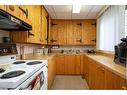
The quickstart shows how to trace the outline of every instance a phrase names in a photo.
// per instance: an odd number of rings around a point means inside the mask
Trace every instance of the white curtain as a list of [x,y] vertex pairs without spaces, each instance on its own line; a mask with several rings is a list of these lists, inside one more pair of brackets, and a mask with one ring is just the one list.
[[127,8],[125,11],[125,38],[127,35]]
[[125,10],[125,6],[121,6],[113,5],[109,7],[97,20],[97,49],[102,50],[110,51],[114,51],[114,45],[118,44],[120,42],[120,38],[124,37],[124,32],[125,34],[124,29],[125,31],[124,27],[125,15],[124,17]]

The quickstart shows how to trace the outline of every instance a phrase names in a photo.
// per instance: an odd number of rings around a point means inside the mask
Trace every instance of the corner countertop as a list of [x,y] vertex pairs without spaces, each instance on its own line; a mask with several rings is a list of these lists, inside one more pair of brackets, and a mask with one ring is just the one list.
[[115,63],[114,60],[115,59],[111,57],[98,54],[88,54],[86,53],[84,54],[98,63],[100,63],[100,65],[101,65],[105,68],[111,71],[116,74],[125,79],[126,77],[126,68],[125,67]]

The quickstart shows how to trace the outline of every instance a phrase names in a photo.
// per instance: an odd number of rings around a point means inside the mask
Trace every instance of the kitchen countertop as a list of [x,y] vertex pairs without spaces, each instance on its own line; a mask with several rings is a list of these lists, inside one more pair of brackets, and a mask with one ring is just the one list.
[[25,58],[26,60],[30,60],[28,59],[33,60],[48,60],[52,58],[57,55],[83,55],[87,56],[98,63],[100,63],[100,65],[101,65],[105,68],[109,70],[122,77],[122,78],[126,78],[126,68],[123,66],[116,64],[115,65],[114,58],[111,57],[98,54],[89,54],[85,53],[73,54],[59,53],[50,53],[52,54],[45,55],[31,56]]
[[86,53],[84,54],[98,63],[100,63],[100,65],[101,65],[105,68],[113,72],[123,78],[126,78],[126,68],[125,67],[115,63],[114,60],[114,58],[102,55],[98,54],[88,54]]

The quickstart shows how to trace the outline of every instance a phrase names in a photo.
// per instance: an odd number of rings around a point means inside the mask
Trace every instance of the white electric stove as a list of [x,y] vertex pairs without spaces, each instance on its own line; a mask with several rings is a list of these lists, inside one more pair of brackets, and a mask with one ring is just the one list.
[[[47,60],[16,60],[16,55],[3,55],[5,56],[0,56],[0,89],[5,89],[12,90],[10,89],[25,90],[27,89],[32,90],[47,90],[47,65],[48,67],[47,62],[48,64]],[[1,53],[1,49],[0,47],[0,51]]]

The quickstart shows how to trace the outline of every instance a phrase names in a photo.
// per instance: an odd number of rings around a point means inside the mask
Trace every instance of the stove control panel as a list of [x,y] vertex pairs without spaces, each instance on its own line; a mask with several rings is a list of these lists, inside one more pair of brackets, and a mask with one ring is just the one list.
[[0,56],[10,55],[17,54],[17,51],[16,44],[0,44]]

